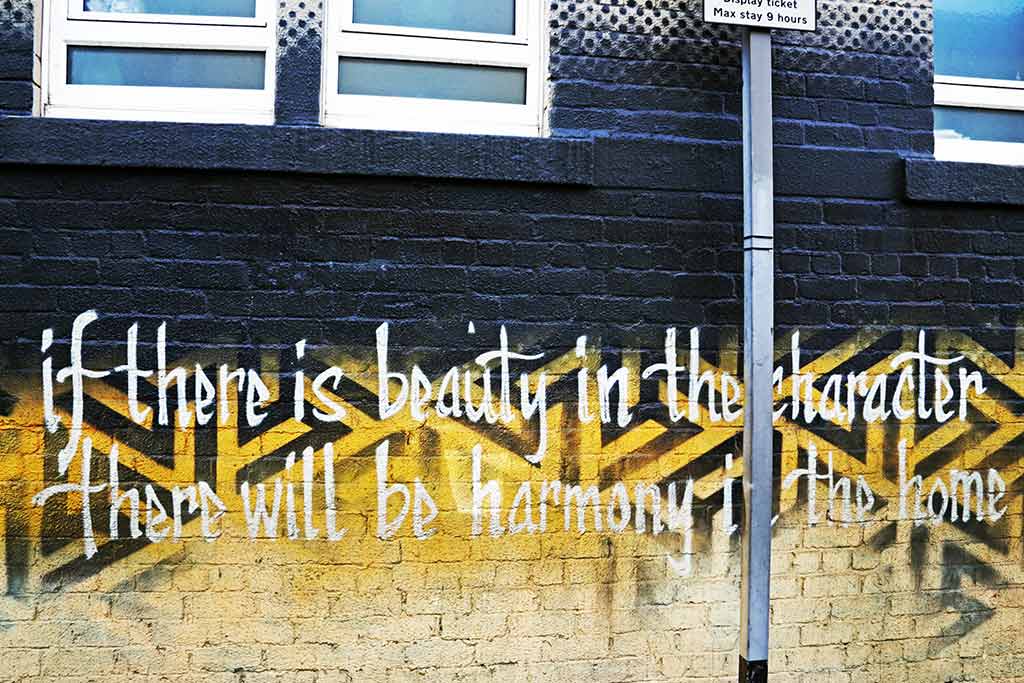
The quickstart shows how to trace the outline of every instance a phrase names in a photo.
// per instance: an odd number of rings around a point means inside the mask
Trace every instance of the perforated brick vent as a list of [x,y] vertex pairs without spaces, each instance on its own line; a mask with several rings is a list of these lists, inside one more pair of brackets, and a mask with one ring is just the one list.
[[3,0],[0,4],[0,35],[14,35],[31,37],[33,33],[34,3],[30,0]]
[[278,22],[278,38],[280,47],[289,52],[295,51],[299,53],[306,52],[311,48],[320,49],[320,38],[322,31],[323,3],[310,1],[283,0],[279,3]]

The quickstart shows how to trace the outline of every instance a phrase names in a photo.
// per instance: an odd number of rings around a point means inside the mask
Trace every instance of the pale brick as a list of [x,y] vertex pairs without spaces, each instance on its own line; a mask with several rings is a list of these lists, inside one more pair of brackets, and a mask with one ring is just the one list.
[[2,662],[0,669],[0,679],[9,680],[16,680],[31,676],[37,676],[40,672],[40,657],[46,655],[39,650],[23,650],[5,649],[0,655]]
[[536,611],[528,612],[514,613],[508,616],[509,634],[514,637],[545,636],[567,636],[574,632],[575,616],[573,612],[567,611]]
[[818,572],[821,566],[821,553],[818,551],[793,552],[791,558],[792,570],[799,574],[812,574]]
[[821,575],[804,578],[803,583],[803,595],[809,597],[845,596],[859,593],[861,589],[861,579],[856,575]]
[[106,648],[90,647],[86,648],[80,647],[71,648],[63,647],[49,649],[41,659],[41,674],[47,677],[62,678],[67,676],[82,675],[97,676],[114,673],[115,665],[114,650]]
[[409,645],[404,649],[406,661],[414,668],[425,667],[438,667],[447,665],[457,662],[472,662],[474,655],[474,646],[461,641],[431,639]]
[[477,612],[467,615],[444,615],[441,619],[440,633],[444,639],[489,639],[505,635],[508,630],[508,615],[501,613]]
[[830,607],[828,602],[820,599],[798,598],[797,599],[773,600],[771,605],[772,615],[772,622],[780,624],[795,623],[822,622],[828,617]]
[[192,669],[207,672],[220,672],[240,670],[255,670],[261,667],[262,659],[262,650],[255,647],[210,645],[198,648],[192,651],[190,659]]

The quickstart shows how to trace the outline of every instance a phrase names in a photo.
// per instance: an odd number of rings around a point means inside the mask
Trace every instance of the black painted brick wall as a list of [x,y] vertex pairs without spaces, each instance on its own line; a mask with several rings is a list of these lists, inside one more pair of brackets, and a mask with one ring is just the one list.
[[[170,320],[173,339],[192,347],[227,344],[244,347],[290,344],[304,337],[315,343],[367,346],[382,319],[395,322],[394,337],[409,344],[462,350],[461,335],[470,319],[490,332],[480,342],[492,343],[498,323],[509,323],[518,339],[565,351],[579,333],[599,334],[608,345],[658,349],[666,326],[703,326],[709,335],[735,330],[741,322],[740,198],[735,194],[398,179],[328,178],[319,176],[7,167],[0,170],[0,342],[7,362],[32,368],[38,359],[38,335],[45,326],[68,326],[76,313],[95,306],[106,316],[91,334],[120,343],[130,322],[141,319],[150,339],[159,321]],[[795,326],[845,336],[863,327],[959,329],[987,336],[993,348],[1012,348],[1024,287],[1024,211],[986,206],[909,205],[894,197],[875,200],[788,196],[778,198],[777,318],[781,330]]]
[[[0,177],[0,338],[8,347],[34,348],[40,327],[91,306],[124,318],[106,323],[111,335],[119,340],[129,320],[175,318],[175,338],[185,342],[290,343],[303,337],[327,343],[367,342],[380,319],[395,319],[404,336],[435,345],[469,321],[513,321],[520,332],[562,347],[583,328],[596,327],[612,342],[658,346],[666,324],[734,327],[740,323],[739,154],[734,144],[740,137],[737,32],[699,22],[700,4],[686,0],[575,2],[551,2],[551,125],[556,136],[611,135],[597,153],[597,187],[227,173],[4,168]],[[893,0],[876,3],[821,0],[821,29],[815,34],[776,32],[776,136],[779,147],[778,314],[780,325],[852,330],[864,325],[966,327],[1004,338],[1016,327],[1024,255],[1022,211],[991,206],[962,207],[906,203],[898,155],[931,150],[931,2]],[[31,108],[31,2],[8,0],[0,5],[0,110],[25,113]],[[315,48],[319,4],[305,15],[306,41]],[[291,123],[310,122],[309,106],[301,105],[283,118]],[[312,92],[307,81],[280,92]]]
[[[702,22],[702,4],[694,0],[639,1],[635,0],[586,1],[558,0],[552,3],[551,75],[553,96],[550,126],[557,135],[613,134],[715,140],[741,139],[740,54],[738,30]],[[932,152],[932,2],[823,0],[819,4],[818,32],[774,31],[776,139],[777,144],[892,150],[926,154]]]

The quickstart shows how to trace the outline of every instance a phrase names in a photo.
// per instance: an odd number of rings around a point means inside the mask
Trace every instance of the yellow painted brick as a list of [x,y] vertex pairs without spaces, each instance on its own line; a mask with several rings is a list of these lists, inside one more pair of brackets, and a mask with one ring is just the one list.
[[782,550],[787,549],[794,549],[803,546],[803,519],[800,523],[795,525],[787,525],[781,524],[774,527],[772,537],[772,545],[774,549]]
[[610,556],[612,544],[610,540],[596,533],[589,533],[576,536],[561,534],[555,537],[548,535],[541,538],[544,558],[551,559],[600,558]]
[[211,567],[207,565],[181,564],[173,568],[172,576],[172,580],[174,588],[181,591],[204,591],[209,589],[211,585]]
[[829,526],[825,524],[821,524],[804,529],[802,543],[805,548],[821,548],[826,549],[859,546],[863,541],[863,529],[859,526],[842,527],[838,526]]
[[473,546],[473,557],[478,559],[493,560],[539,560],[542,552],[542,540],[540,535],[515,535],[496,538],[481,536],[474,539]]
[[180,675],[189,669],[189,651],[186,649],[158,649],[147,661],[147,671],[151,676],[172,675]]
[[440,634],[440,618],[433,615],[410,615],[395,619],[384,617],[365,617],[342,621],[343,626],[362,637],[385,641],[404,642],[410,642],[430,639]]
[[650,634],[646,632],[632,632],[613,635],[610,639],[609,650],[609,654],[613,657],[629,656],[639,654],[646,654],[651,651],[650,642]]
[[811,551],[801,551],[792,553],[792,570],[800,575],[816,573],[820,570],[821,562],[821,552],[815,550]]
[[820,622],[824,621],[829,615],[830,606],[828,602],[820,599],[802,598],[772,600],[771,604],[772,622],[780,624]]
[[733,626],[738,627],[740,623],[740,610],[734,605],[730,603],[723,603],[719,604],[711,605],[709,612],[710,619],[710,623],[715,626]]
[[879,566],[881,560],[878,552],[873,548],[866,546],[861,546],[851,550],[851,560],[853,569],[860,570],[874,569]]
[[403,561],[422,562],[462,562],[470,559],[474,549],[474,543],[464,538],[454,538],[439,536],[435,536],[425,540],[418,540],[414,538],[400,540]]
[[665,677],[671,679],[694,679],[698,677],[711,677],[728,670],[730,658],[721,654],[703,653],[699,654],[673,655],[660,657],[658,661],[658,671]]
[[858,670],[864,670],[867,666],[873,662],[876,652],[876,646],[872,643],[865,643],[859,638],[846,646],[846,656],[843,664],[849,669]]
[[832,617],[839,620],[856,619],[862,619],[866,617],[881,617],[886,614],[889,599],[886,595],[874,593],[843,597],[834,597],[830,599],[830,612]]
[[501,613],[494,613],[483,611],[479,611],[466,615],[442,615],[441,620],[440,633],[444,639],[489,639],[505,635],[508,631],[508,615]]
[[798,673],[779,672],[777,668],[773,668],[774,664],[770,659],[769,666],[769,670],[772,671],[772,683],[804,683],[804,676]]
[[183,600],[180,596],[168,593],[161,593],[158,598],[147,594],[126,593],[110,596],[110,615],[112,619],[132,620],[137,621],[147,619],[165,619],[180,620],[184,614]]
[[[226,642],[238,644],[256,643],[261,644],[283,644],[292,643],[295,638],[295,631],[301,621],[257,619],[247,619],[229,623],[223,632],[223,637]],[[316,623],[323,623],[323,617],[319,617]]]
[[259,609],[259,600],[255,595],[233,593],[229,595],[210,592],[211,593],[193,593],[184,597],[184,612],[190,620],[218,619],[244,620],[258,613]]
[[542,660],[542,649],[545,642],[549,642],[547,638],[537,637],[521,637],[513,635],[509,637],[491,641],[481,641],[476,643],[475,648],[474,661],[484,665],[492,665],[506,663],[521,665]]
[[[471,593],[457,589],[452,590],[410,591],[404,595],[404,611],[410,615],[454,613],[462,614],[469,613],[471,609]],[[331,609],[332,615],[343,616],[345,612],[345,603],[352,601],[342,598]],[[400,603],[399,608],[403,607]]]
[[890,608],[889,613],[895,615],[914,615],[939,613],[945,611],[938,594],[924,593],[908,593],[906,594],[894,595],[889,598]]
[[[280,683],[314,683],[318,680],[317,673],[313,671],[285,671],[280,674]],[[328,680],[344,683],[345,679],[340,677],[333,677]]]
[[[74,619],[101,619],[111,616],[110,597],[97,593],[63,593],[56,596],[47,598],[45,602],[38,604],[36,609],[39,620],[53,620],[68,621]],[[143,596],[140,600],[146,600]],[[9,618],[5,612],[5,617]]]
[[18,648],[35,648],[46,647],[49,643],[66,642],[71,638],[71,624],[59,622],[37,621],[20,621],[11,623],[4,628],[0,628],[0,651]]
[[49,649],[41,659],[41,674],[46,677],[58,677],[62,678],[69,675],[82,674],[99,677],[104,674],[113,673],[115,667],[114,650],[106,648],[82,647],[61,647]]
[[[161,654],[156,649],[142,646],[117,648],[114,653],[115,668],[117,672],[135,675],[142,675],[149,673],[150,663]],[[188,661],[186,657],[181,659],[182,671],[187,670]]]
[[940,660],[928,660],[907,665],[907,677],[903,680],[909,683],[933,683],[937,681],[953,681],[961,679],[962,666],[955,658]]
[[635,591],[641,604],[660,605],[669,605],[675,602],[679,588],[676,584],[662,580],[660,581],[646,582],[635,584]]
[[246,672],[244,677],[245,683],[281,683],[282,674],[271,671],[257,671],[255,672]]
[[[485,562],[475,561],[477,562],[467,562],[459,565],[459,585],[465,589],[478,588],[493,586],[498,578],[498,571],[499,565],[504,571],[504,565],[509,563]],[[529,567],[534,563],[524,563]],[[514,576],[518,576],[518,572],[513,572]]]
[[408,645],[405,649],[405,657],[410,666],[417,668],[422,667],[437,667],[459,662],[472,662],[474,655],[474,646],[461,641],[430,639]]
[[257,647],[230,645],[208,645],[196,649],[191,652],[190,659],[191,669],[206,672],[218,672],[242,670],[255,670],[261,667],[262,659],[262,650]]
[[[902,663],[904,660],[903,646],[901,641],[893,640],[876,643],[874,650],[873,661],[882,664],[893,664]],[[909,637],[913,636],[904,636],[904,638]]]
[[770,631],[771,647],[781,649],[798,647],[800,644],[800,626],[796,624],[791,624],[787,625],[772,625]]
[[796,597],[800,595],[801,588],[800,579],[793,577],[773,577],[770,586],[772,599],[782,599]]
[[0,669],[0,679],[17,680],[31,676],[37,676],[40,672],[40,657],[46,653],[39,650],[25,650],[5,649],[0,655],[3,665]]
[[786,666],[788,670],[795,671],[825,672],[829,670],[842,668],[845,655],[845,650],[842,646],[830,645],[822,646],[808,646],[786,652]]
[[859,576],[852,574],[845,574],[841,575],[823,575],[807,577],[803,580],[803,595],[809,597],[846,596],[859,593],[861,589],[861,580]]
[[494,587],[524,587],[530,584],[532,562],[522,561],[514,562],[497,562],[493,582]]
[[172,589],[172,575],[175,567],[166,565],[156,565],[145,570],[136,577],[135,589],[141,592],[164,592]]
[[808,646],[838,644],[848,643],[855,639],[856,633],[853,625],[830,621],[822,623],[808,624],[801,627],[800,634],[801,645]]
[[345,641],[340,641],[335,644],[302,642],[293,646],[271,645],[262,648],[265,663],[268,668],[283,671],[314,668],[322,664],[323,659],[329,659],[333,650],[345,647],[349,644]]
[[577,584],[581,583],[585,584],[602,583],[608,582],[613,578],[611,574],[615,563],[610,557],[606,559],[580,559],[565,563],[564,568],[564,576],[567,583]]
[[822,571],[828,573],[835,573],[848,571],[851,565],[851,551],[844,549],[831,549],[822,552]]
[[538,594],[534,589],[504,589],[506,590],[482,591],[474,592],[472,596],[473,610],[488,611],[515,612],[535,610],[540,602]]
[[680,581],[680,597],[684,598],[689,603],[716,603],[725,601],[739,604],[740,589],[739,576],[734,579],[728,580],[692,580]]
[[574,632],[576,615],[570,611],[542,611],[538,611],[514,613],[508,616],[509,634],[518,637],[541,636],[567,636]]

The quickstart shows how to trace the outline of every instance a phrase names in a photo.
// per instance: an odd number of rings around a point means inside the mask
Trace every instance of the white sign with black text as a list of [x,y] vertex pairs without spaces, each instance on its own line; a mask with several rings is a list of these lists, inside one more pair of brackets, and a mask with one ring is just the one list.
[[816,31],[817,0],[704,0],[704,20],[708,22],[728,24],[770,29],[774,28],[807,31]]

